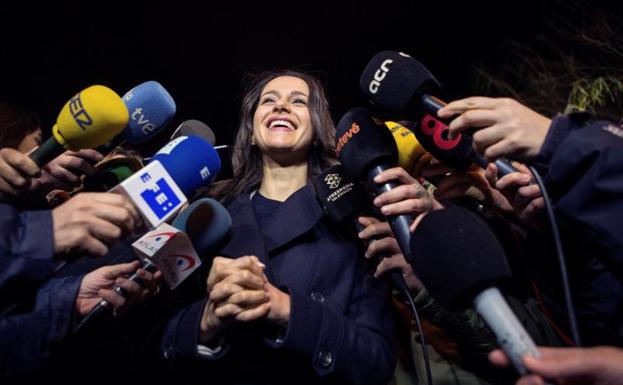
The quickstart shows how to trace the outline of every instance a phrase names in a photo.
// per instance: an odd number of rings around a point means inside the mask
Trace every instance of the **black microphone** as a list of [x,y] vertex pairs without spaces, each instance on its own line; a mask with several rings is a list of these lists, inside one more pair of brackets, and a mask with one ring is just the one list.
[[[365,192],[357,182],[353,181],[342,165],[335,165],[330,167],[317,176],[314,181],[313,186],[318,200],[330,222],[335,225],[338,229],[345,229],[349,232],[355,232],[351,235],[357,239],[357,232],[361,231],[365,228],[358,222],[358,216],[373,216],[373,210],[367,197]],[[409,289],[399,269],[393,269],[387,273],[388,277],[396,287],[403,291]],[[366,248],[372,241],[381,239],[379,235],[374,235],[371,241],[365,241]],[[390,255],[380,255],[377,260],[378,263],[385,257],[390,257]]]
[[[377,196],[398,186],[397,182],[389,182],[382,184],[378,184],[373,181],[374,177],[383,171],[397,166],[397,151],[396,144],[390,131],[385,128],[382,121],[376,121],[367,109],[358,107],[350,110],[341,118],[336,127],[336,151],[340,161],[348,173],[357,179],[365,181],[373,196]],[[411,215],[389,215],[388,220],[402,252],[409,261],[412,257],[410,246],[410,233],[409,228],[413,221]]]
[[434,298],[448,309],[457,309],[471,302],[494,333],[500,345],[507,355],[518,372],[522,375],[528,373],[522,362],[522,355],[527,354],[538,357],[539,353],[532,339],[518,320],[495,285],[504,282],[511,274],[504,251],[494,234],[483,220],[467,209],[451,205],[449,208],[428,213],[419,224],[412,236],[411,243],[414,257],[410,262],[414,270]]
[[[464,133],[457,135],[454,139],[449,139],[447,123],[437,118],[437,113],[446,103],[431,95],[439,91],[440,85],[431,73],[420,63],[408,55],[401,52],[387,51],[381,51],[372,58],[360,77],[360,88],[379,113],[394,120],[404,119],[419,123],[417,128],[414,132],[418,140],[427,151],[444,163],[464,172],[472,162],[485,169],[488,162],[473,149],[471,136]],[[507,160],[498,158],[495,162],[500,177],[517,171]]]

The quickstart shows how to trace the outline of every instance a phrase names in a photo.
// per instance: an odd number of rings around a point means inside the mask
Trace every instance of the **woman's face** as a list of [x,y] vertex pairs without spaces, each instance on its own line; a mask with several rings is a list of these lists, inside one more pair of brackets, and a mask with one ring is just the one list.
[[259,149],[264,153],[280,153],[307,154],[313,140],[313,130],[310,113],[308,108],[309,94],[309,88],[306,82],[300,78],[289,76],[280,76],[267,83],[261,93],[258,105],[255,111],[253,121],[253,137]]
[[33,149],[41,144],[42,138],[42,133],[40,127],[35,130],[24,137],[24,138],[17,147],[18,152],[27,153]]

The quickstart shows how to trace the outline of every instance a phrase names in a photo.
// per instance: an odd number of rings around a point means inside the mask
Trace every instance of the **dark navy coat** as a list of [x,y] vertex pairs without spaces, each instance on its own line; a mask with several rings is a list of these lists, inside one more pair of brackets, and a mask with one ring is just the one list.
[[227,207],[233,219],[232,237],[221,254],[232,257],[255,255],[267,266],[266,273],[272,284],[289,293],[291,300],[291,316],[287,330],[279,331],[277,327],[260,321],[252,323],[238,323],[226,332],[223,350],[217,355],[207,358],[197,354],[198,325],[206,300],[200,301],[186,308],[168,323],[161,346],[165,357],[175,367],[181,368],[178,374],[191,373],[188,377],[206,383],[302,384],[313,383],[368,384],[385,384],[390,380],[395,366],[393,317],[390,310],[389,293],[385,284],[363,269],[360,252],[353,242],[341,240],[332,234],[324,224],[323,214],[309,185],[296,192],[281,205],[271,218],[270,226],[260,229],[256,220],[249,194],[243,194]]
[[40,285],[52,276],[57,263],[54,259],[53,224],[50,210],[36,211],[20,211],[12,206],[0,203],[0,304],[4,305],[14,299],[16,294],[25,287],[32,288]]
[[[562,242],[569,268],[570,279],[584,344],[623,344],[623,129],[614,123],[603,121],[590,122],[577,115],[555,117],[540,154],[540,161],[547,167],[541,168],[546,174],[545,181],[561,231]],[[546,285],[560,293],[559,270],[555,255],[552,248],[545,259],[535,258],[535,264],[541,264],[540,270]],[[561,305],[562,297],[559,293],[553,306],[557,306],[561,321],[565,323],[566,313]]]

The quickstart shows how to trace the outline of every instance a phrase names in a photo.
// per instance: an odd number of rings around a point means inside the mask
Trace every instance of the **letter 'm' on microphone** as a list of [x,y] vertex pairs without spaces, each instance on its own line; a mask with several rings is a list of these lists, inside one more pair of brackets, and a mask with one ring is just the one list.
[[52,137],[45,142],[30,155],[37,165],[43,166],[66,150],[77,150],[97,147],[107,142],[122,131],[127,124],[129,117],[128,110],[119,96],[112,89],[99,85],[95,85],[85,89],[72,97],[64,106],[58,116],[56,124],[52,128]]

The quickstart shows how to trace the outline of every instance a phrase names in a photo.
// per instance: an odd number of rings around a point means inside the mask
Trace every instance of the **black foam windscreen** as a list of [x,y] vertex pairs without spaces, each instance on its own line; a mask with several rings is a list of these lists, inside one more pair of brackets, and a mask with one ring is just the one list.
[[390,51],[381,51],[372,58],[360,77],[360,88],[379,112],[394,120],[404,119],[414,120],[410,106],[414,103],[414,98],[418,98],[424,94],[438,92],[439,84],[427,68],[408,55],[400,52]]
[[419,142],[429,153],[445,164],[461,171],[466,170],[472,163],[475,154],[470,136],[460,134],[450,140],[447,124],[436,117],[436,111],[446,103],[429,96],[439,90],[439,85],[431,73],[419,62],[406,54],[390,51],[382,51],[374,56],[361,76],[360,83],[361,89],[374,106],[376,111],[385,118],[393,120],[404,119],[414,122],[417,126],[413,131]]
[[357,107],[345,113],[336,126],[336,151],[341,163],[349,174],[356,178],[365,178],[370,168],[380,165],[386,165],[393,168],[397,163],[397,149],[396,144],[389,130],[384,126],[383,122],[375,119],[368,109]]
[[410,262],[415,272],[435,299],[443,305],[450,309],[458,308],[471,301],[478,292],[510,277],[510,271],[504,250],[495,235],[485,222],[475,214],[467,209],[455,205],[444,209],[428,213],[418,225],[411,237],[411,250],[414,257]]
[[369,205],[366,193],[360,185],[354,181],[341,165],[334,165],[324,171],[316,177],[313,184],[316,195],[322,207],[325,214],[334,224],[351,226],[353,224],[346,222],[352,220]]

